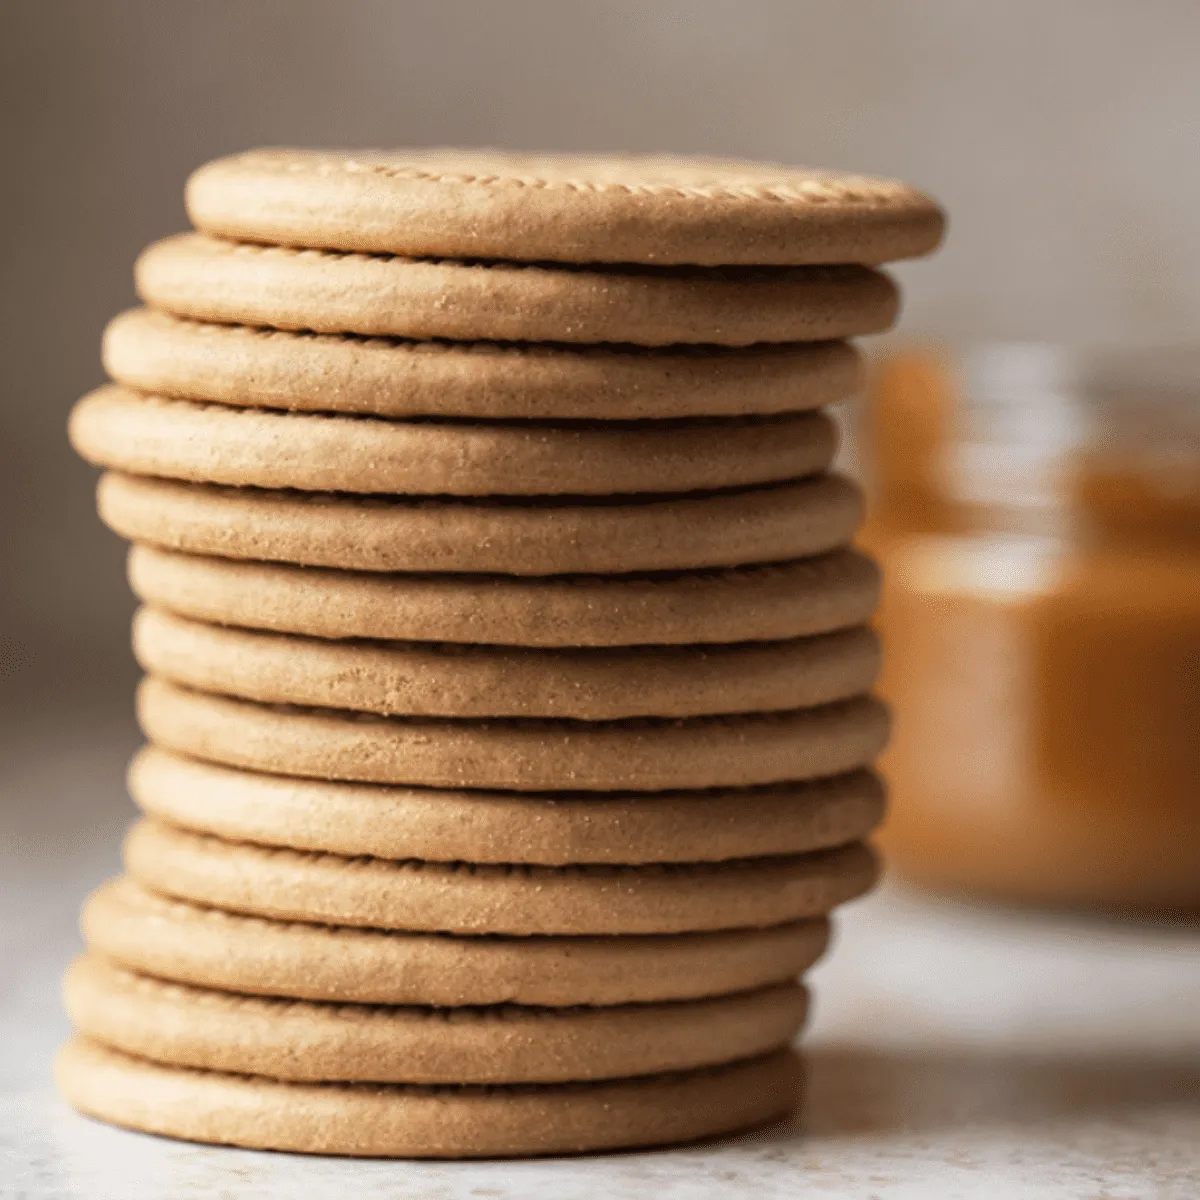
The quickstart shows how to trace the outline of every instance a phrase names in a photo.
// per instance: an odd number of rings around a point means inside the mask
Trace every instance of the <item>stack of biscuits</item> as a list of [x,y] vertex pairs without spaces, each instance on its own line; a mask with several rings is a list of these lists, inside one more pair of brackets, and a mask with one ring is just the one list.
[[78,1032],[60,1057],[60,1086],[79,1109],[121,1125],[194,1140],[317,1153],[449,1157],[556,1153],[676,1142],[745,1128],[784,1115],[795,1102],[799,1068],[790,1046],[806,1015],[803,973],[825,949],[830,910],[870,888],[877,867],[864,841],[884,809],[872,762],[886,739],[887,714],[869,694],[878,669],[876,567],[850,546],[862,511],[856,488],[831,472],[836,426],[821,409],[856,390],[860,361],[846,339],[891,325],[897,290],[876,264],[931,251],[943,225],[934,203],[901,183],[755,164],[442,152],[346,154],[267,151],[213,162],[190,179],[187,204],[197,231],[151,245],[136,267],[143,308],[118,316],[105,334],[105,365],[115,382],[82,399],[71,417],[73,445],[105,473],[98,497],[102,519],[131,542],[135,654],[147,673],[137,703],[149,744],[132,763],[129,786],[144,815],[125,843],[126,874],[92,896],[82,918],[89,951],[68,972],[66,1002]]

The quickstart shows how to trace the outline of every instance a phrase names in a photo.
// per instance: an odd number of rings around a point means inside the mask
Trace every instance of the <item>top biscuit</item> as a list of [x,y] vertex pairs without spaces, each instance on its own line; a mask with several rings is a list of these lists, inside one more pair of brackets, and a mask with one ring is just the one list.
[[223,237],[290,246],[399,255],[562,262],[722,265],[876,264],[930,253],[941,239],[945,217],[932,200],[904,183],[840,173],[742,161],[620,156],[536,155],[438,149],[355,152],[319,152],[269,148],[217,160],[196,170],[187,186],[187,210],[198,229]]

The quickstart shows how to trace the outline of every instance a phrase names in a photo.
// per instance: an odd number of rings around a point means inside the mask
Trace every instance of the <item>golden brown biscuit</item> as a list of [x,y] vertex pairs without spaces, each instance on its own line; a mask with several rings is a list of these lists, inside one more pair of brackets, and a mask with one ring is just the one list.
[[865,837],[883,817],[883,786],[876,775],[865,770],[814,781],[753,788],[645,793],[526,793],[381,786],[302,779],[244,771],[184,758],[149,745],[134,758],[129,771],[129,789],[142,811],[175,825],[231,840],[356,856],[448,862],[544,864],[698,862],[804,852],[841,845]]
[[863,266],[687,268],[585,267],[374,256],[230,242],[195,234],[181,234],[153,244],[140,255],[135,270],[138,295],[146,304],[184,318],[294,330],[424,339],[580,344],[629,344],[652,347],[697,344],[732,346],[829,340],[882,332],[893,324],[900,304],[897,288],[887,275]]
[[540,1008],[500,1006],[458,1009],[327,1004],[301,1000],[251,997],[175,984],[131,972],[93,953],[74,960],[64,980],[64,1004],[76,1031],[111,1048],[159,1063],[300,1082],[361,1082],[470,1085],[576,1082],[686,1070],[754,1057],[790,1044],[804,1022],[808,999],[804,987],[790,982],[723,997],[660,1004],[605,1007]]
[[129,580],[135,593],[150,604],[185,616],[222,624],[323,637],[534,646],[690,645],[775,640],[822,634],[863,624],[873,615],[879,595],[879,571],[874,562],[852,549],[785,563],[735,569],[640,575],[544,577],[395,574],[353,572],[191,555],[139,544],[129,552]]
[[444,932],[462,935],[591,936],[696,932],[770,926],[821,915],[869,890],[878,872],[873,853],[861,843],[806,855],[733,860],[723,863],[545,867],[522,865],[487,865],[353,858],[226,841],[147,819],[135,825],[125,841],[125,870],[145,887],[186,901],[267,918],[418,932]]
[[267,703],[342,709],[393,716],[542,717],[596,721],[643,717],[683,717],[785,710],[816,706],[861,695],[872,688],[879,670],[879,641],[872,631],[860,628],[782,642],[746,642],[728,646],[555,649],[488,647],[404,642],[336,641],[222,627],[145,607],[134,616],[133,637],[135,656],[146,671],[187,687]]
[[810,413],[693,422],[576,424],[401,421],[324,414],[288,413],[168,399],[109,384],[85,396],[72,411],[69,429],[73,446],[88,462],[134,474],[227,485],[329,492],[452,495],[599,495],[684,492],[759,485],[819,474],[830,465],[836,446],[835,424],[824,414]]
[[824,553],[848,544],[859,524],[863,507],[859,490],[838,475],[748,490],[672,497],[526,501],[378,498],[225,488],[109,473],[99,480],[98,503],[102,519],[124,537],[190,553],[358,570],[549,575],[680,570],[784,561]]
[[73,1107],[110,1123],[187,1140],[296,1152],[386,1157],[496,1157],[572,1153],[671,1143],[731,1132],[783,1116],[799,1101],[800,1064],[789,1050],[721,1067],[611,1082],[495,1088],[281,1083],[260,1078],[151,1064],[77,1036],[61,1050],[56,1066],[57,1085]]
[[902,182],[772,163],[660,156],[539,154],[444,148],[352,151],[256,150],[216,160],[196,170],[187,184],[188,213],[199,228],[246,240],[375,252],[588,262],[705,263],[873,263],[929,253],[940,239],[945,218],[930,199]]
[[98,888],[83,907],[82,926],[89,948],[132,969],[169,980],[242,993],[327,1001],[456,1007],[504,1004],[547,1006],[606,1005],[680,1000],[745,991],[793,979],[808,969],[828,947],[829,923],[824,916],[767,928],[692,934],[615,937],[463,937],[265,920],[185,903],[145,890],[126,876]]
[[148,737],[169,750],[213,762],[276,774],[365,782],[528,791],[651,791],[745,786],[820,778],[870,765],[887,740],[888,716],[883,704],[867,697],[797,711],[675,720],[600,722],[533,720],[457,721],[448,719],[388,718],[330,710],[263,705],[180,688],[161,679],[148,678],[138,692],[138,716]]
[[742,348],[698,346],[657,349],[613,345],[592,347],[476,342],[419,341],[294,332],[194,321],[143,308],[120,314],[106,329],[103,347],[104,368],[118,381],[154,393],[230,405],[401,418],[628,420],[671,419],[808,411],[846,399],[862,386],[861,360],[853,347],[843,341],[758,345]]

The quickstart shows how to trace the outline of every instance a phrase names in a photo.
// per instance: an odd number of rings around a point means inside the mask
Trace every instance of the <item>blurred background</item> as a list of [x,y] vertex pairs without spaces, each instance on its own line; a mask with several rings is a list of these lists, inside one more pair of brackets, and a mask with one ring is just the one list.
[[1195,339],[1200,308],[1200,159],[1194,149],[1200,118],[1200,8],[1186,0],[1010,0],[1003,4],[950,0],[857,0],[836,4],[791,0],[607,0],[603,3],[340,0],[210,0],[198,5],[146,0],[0,0],[0,263],[0,690],[21,717],[82,707],[128,712],[132,680],[122,548],[93,515],[94,473],[69,452],[63,428],[70,404],[102,379],[98,340],[106,319],[132,303],[131,262],[145,243],[186,226],[181,191],[187,172],[207,158],[255,145],[490,145],[542,149],[665,151],[756,157],[902,176],[933,193],[952,213],[951,237],[937,259],[897,271],[906,289],[906,336],[1176,342]]

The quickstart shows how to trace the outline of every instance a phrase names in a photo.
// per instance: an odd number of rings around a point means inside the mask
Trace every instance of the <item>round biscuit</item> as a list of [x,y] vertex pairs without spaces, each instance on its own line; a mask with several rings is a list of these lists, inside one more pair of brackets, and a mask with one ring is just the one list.
[[902,182],[817,169],[732,159],[626,155],[532,154],[504,150],[418,149],[318,151],[289,149],[254,150],[210,162],[193,173],[187,185],[188,213],[198,227],[228,236],[263,242],[375,252],[586,262],[703,263],[874,263],[929,253],[941,239],[945,217],[928,197]]
[[808,999],[802,985],[787,983],[722,997],[661,1004],[556,1009],[503,1006],[457,1009],[326,1004],[312,1001],[243,996],[162,981],[127,970],[93,953],[74,960],[62,986],[66,1010],[76,1030],[93,1040],[136,1057],[168,1065],[259,1076],[294,1082],[355,1082],[474,1085],[577,1082],[687,1070],[754,1057],[790,1044],[804,1022]]
[[127,570],[133,590],[145,603],[201,621],[319,637],[528,646],[690,645],[780,640],[828,633],[867,623],[878,603],[880,580],[877,564],[854,549],[844,549],[811,558],[761,566],[651,575],[520,577],[357,572],[230,559],[176,552],[137,544],[130,551]]
[[862,387],[862,364],[858,352],[845,341],[756,345],[742,348],[699,346],[651,349],[633,346],[577,346],[368,338],[343,334],[320,334],[195,321],[144,308],[119,314],[104,331],[103,358],[106,371],[122,384],[167,396],[239,406],[397,418],[429,417],[486,419],[595,420],[680,419],[808,411],[846,399]]
[[878,874],[874,854],[862,843],[804,855],[732,860],[721,863],[549,867],[505,864],[489,865],[356,858],[231,842],[144,818],[128,833],[124,850],[125,869],[142,886],[190,902],[271,919],[462,935],[553,936],[601,936],[682,933],[770,926],[818,916],[868,891]]
[[99,481],[98,504],[102,519],[121,536],[169,549],[222,557],[383,572],[490,573],[531,576],[687,570],[785,561],[824,553],[848,545],[862,518],[860,490],[837,475],[747,490],[669,497],[522,501],[368,497],[226,488],[107,472]]
[[764,787],[652,793],[525,793],[385,786],[312,780],[250,772],[185,758],[148,745],[135,756],[129,771],[129,790],[143,812],[174,825],[230,840],[355,856],[447,862],[547,864],[699,862],[805,852],[841,845],[864,837],[883,819],[884,793],[879,777],[866,770],[826,779]]
[[680,422],[577,424],[405,421],[313,413],[291,413],[165,398],[110,384],[85,396],[72,411],[69,428],[72,445],[90,463],[132,474],[234,486],[366,494],[489,496],[598,495],[687,492],[759,485],[819,474],[830,466],[837,444],[835,424],[822,413]]
[[59,1053],[55,1074],[61,1092],[76,1109],[112,1124],[192,1141],[315,1154],[413,1158],[495,1157],[577,1153],[686,1141],[754,1126],[785,1115],[799,1100],[800,1068],[790,1050],[716,1068],[623,1080],[579,1084],[435,1088],[410,1085],[300,1084],[154,1064],[76,1036]]
[[597,722],[642,717],[685,717],[807,708],[843,700],[868,692],[877,680],[880,656],[878,637],[864,627],[782,642],[744,642],[726,646],[547,649],[319,639],[213,625],[145,607],[133,619],[133,646],[138,663],[149,673],[189,688],[266,703],[338,709],[392,716],[562,718]]
[[824,916],[767,928],[690,934],[617,937],[464,937],[268,920],[191,904],[150,892],[125,875],[103,885],[85,902],[81,924],[89,949],[142,974],[231,992],[335,1002],[450,1007],[513,1004],[545,1007],[618,1005],[683,1000],[750,990],[796,978],[821,957],[829,942],[829,920]]
[[134,269],[138,295],[149,306],[183,317],[214,322],[307,331],[421,339],[576,344],[626,344],[654,347],[696,344],[728,346],[823,341],[883,332],[892,326],[899,309],[899,292],[889,276],[865,266],[682,268],[569,266],[380,256],[231,242],[196,234],[178,234],[143,250]]
[[146,736],[163,747],[198,759],[269,773],[342,781],[525,791],[655,791],[747,786],[821,778],[868,766],[886,743],[888,710],[870,696],[795,711],[689,719],[647,719],[609,722],[392,718],[333,710],[264,705],[190,690],[150,676],[138,690],[138,716]]

